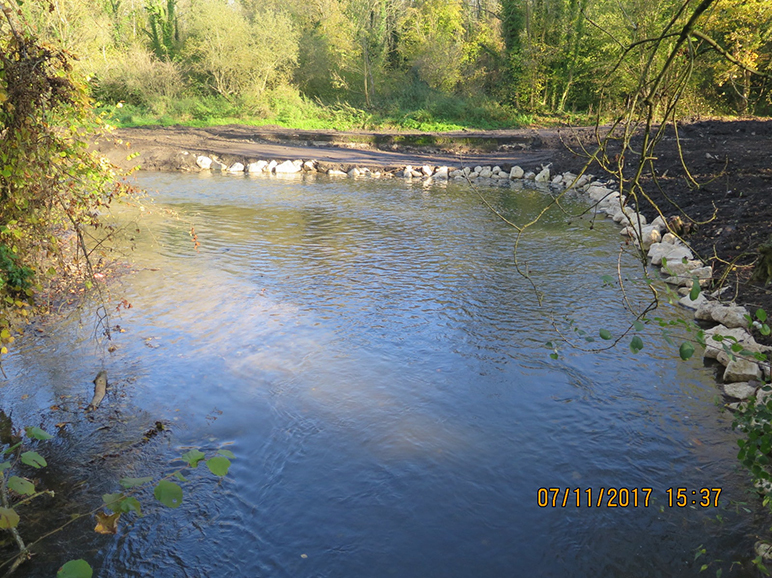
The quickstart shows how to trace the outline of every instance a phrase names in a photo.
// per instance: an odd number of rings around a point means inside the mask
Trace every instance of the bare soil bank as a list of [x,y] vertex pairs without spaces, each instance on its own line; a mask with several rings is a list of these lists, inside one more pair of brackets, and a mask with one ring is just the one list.
[[[260,160],[318,160],[320,170],[334,168],[346,171],[354,167],[377,167],[383,170],[398,170],[407,165],[498,165],[506,169],[516,164],[528,170],[551,162],[554,171],[579,171],[587,160],[577,152],[579,142],[592,146],[593,129],[532,129],[431,134],[310,131],[231,125],[211,128],[169,127],[119,129],[112,138],[94,144],[112,162],[126,169],[137,165],[150,170],[197,170],[195,159],[199,154],[214,155],[226,163]],[[658,180],[646,179],[646,191],[666,215],[681,214],[686,222],[691,217],[697,224],[686,238],[698,255],[714,267],[716,279],[725,275],[738,302],[772,313],[772,288],[751,283],[752,266],[757,259],[759,246],[772,240],[772,120],[710,121],[683,124],[679,129],[683,158],[692,177],[702,186],[695,187],[687,177],[674,134],[668,134],[659,145],[655,164]],[[656,215],[652,207],[643,203],[641,210],[651,219]],[[591,174],[602,175],[598,167],[590,167]]]

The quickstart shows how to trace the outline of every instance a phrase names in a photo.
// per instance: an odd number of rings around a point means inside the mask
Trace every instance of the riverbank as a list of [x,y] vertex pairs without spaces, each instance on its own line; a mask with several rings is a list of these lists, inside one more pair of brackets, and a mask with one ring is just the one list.
[[[257,160],[315,159],[317,171],[346,171],[364,167],[397,174],[406,166],[441,165],[456,166],[497,165],[508,171],[515,164],[533,172],[550,163],[553,174],[566,171],[578,172],[586,162],[579,145],[590,148],[595,138],[593,129],[528,129],[489,131],[461,131],[449,133],[393,133],[290,130],[277,127],[255,127],[231,125],[210,128],[170,127],[116,129],[112,139],[98,142],[95,147],[113,163],[125,169],[138,166],[147,170],[200,170],[195,161],[201,154],[215,157],[227,165]],[[679,141],[672,132],[660,141],[655,162],[656,182],[649,176],[643,180],[647,195],[667,215],[681,215],[684,222],[693,224],[683,235],[700,258],[714,269],[714,278],[731,287],[730,297],[754,311],[759,308],[772,312],[772,290],[750,281],[761,247],[772,240],[772,153],[768,147],[772,139],[772,120],[710,121],[693,122],[679,127]],[[649,203],[642,202],[641,210],[651,221],[657,213]],[[601,175],[600,167],[592,166],[589,171]],[[700,184],[698,189],[690,179]]]

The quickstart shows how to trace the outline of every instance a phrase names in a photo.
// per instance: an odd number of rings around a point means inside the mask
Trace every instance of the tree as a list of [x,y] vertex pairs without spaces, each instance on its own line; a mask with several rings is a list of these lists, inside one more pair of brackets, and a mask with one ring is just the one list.
[[244,96],[258,97],[271,85],[289,76],[297,62],[298,36],[287,14],[264,10],[253,13],[250,19],[241,6],[222,0],[204,0],[192,14],[185,50],[185,55],[192,69],[211,90],[229,100]]

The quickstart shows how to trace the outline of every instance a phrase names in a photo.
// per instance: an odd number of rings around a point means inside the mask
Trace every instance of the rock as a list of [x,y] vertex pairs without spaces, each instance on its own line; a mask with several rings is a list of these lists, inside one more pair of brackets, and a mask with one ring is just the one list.
[[493,173],[491,167],[483,167],[479,173],[480,178],[486,178],[490,177]]
[[651,263],[654,265],[660,265],[663,258],[666,258],[668,262],[677,261],[684,259],[693,259],[693,254],[687,247],[674,245],[661,242],[652,244],[647,255],[651,258]]
[[347,175],[350,177],[357,177],[362,175],[362,171],[357,168],[353,168],[348,171]]
[[243,173],[245,168],[243,164],[239,162],[235,163],[229,167],[228,172],[231,173]]
[[749,398],[755,394],[758,387],[758,382],[735,382],[733,383],[726,383],[723,387],[725,395],[736,399],[745,400]]
[[660,242],[661,238],[659,230],[655,227],[644,227],[641,232],[641,237],[644,248],[649,248],[652,244]]
[[666,222],[661,216],[657,216],[652,222],[651,225],[657,227],[660,233],[665,229],[666,229]]
[[329,169],[327,172],[328,176],[337,177],[342,177],[347,176],[347,173],[337,169]]
[[492,173],[494,174],[498,174],[503,171],[502,170],[501,167],[497,165],[492,168]]
[[268,162],[263,160],[258,161],[254,162],[248,164],[246,169],[248,173],[262,173],[268,167]]
[[[759,541],[754,544],[754,549],[756,556],[761,557],[763,561],[768,561],[772,560],[772,544],[765,542]],[[769,488],[764,492],[768,494]]]
[[615,214],[612,218],[614,222],[618,223],[622,223],[629,224],[631,218],[637,214],[635,210],[632,207],[626,206],[621,208],[619,212]]
[[662,243],[674,244],[678,242],[678,238],[671,233],[665,233],[662,238]]
[[743,307],[733,305],[729,306],[724,306],[714,309],[712,313],[713,320],[729,328],[747,328],[749,324],[745,316],[748,315],[747,310]]
[[696,319],[703,320],[714,321],[728,328],[748,328],[748,321],[744,316],[748,314],[746,308],[735,305],[726,306],[716,301],[712,301],[699,308],[695,314]]
[[543,168],[536,176],[535,174],[534,180],[537,182],[548,182],[550,179],[550,172],[549,168]]
[[421,171],[423,175],[429,177],[433,175],[434,171],[432,167],[428,165],[425,165],[421,167]]
[[271,160],[267,166],[265,170],[269,173],[273,173],[275,168],[278,164],[276,160]]
[[703,304],[708,301],[703,293],[700,293],[695,300],[691,300],[689,295],[684,296],[679,300],[679,304],[686,308],[695,310],[699,308]]
[[215,159],[213,159],[211,164],[210,166],[212,170],[217,171],[222,171],[227,169],[228,168],[226,165]]
[[[702,285],[712,277],[712,267],[708,266],[695,269],[686,274],[668,277],[665,282],[672,285],[681,286],[685,286],[692,287],[695,276]],[[737,326],[735,325],[727,325],[730,326]]]
[[203,170],[207,170],[211,168],[212,163],[212,159],[206,156],[201,155],[197,157],[196,162],[199,168]]
[[578,180],[575,186],[578,188],[587,185],[591,182],[592,178],[588,175],[582,175]]
[[[724,351],[724,342],[729,347],[735,343],[741,343],[745,348],[751,349],[759,346],[752,337],[744,328],[728,328],[722,325],[718,325],[705,331],[704,336],[706,346],[704,354],[705,358],[717,359],[719,353]],[[730,337],[734,339],[725,339],[722,341],[717,341],[713,338],[716,334],[725,338]]]
[[601,201],[601,200],[614,192],[613,190],[602,186],[593,185],[588,188],[587,191],[588,196],[595,202]]
[[473,172],[471,168],[470,170],[470,167],[464,167],[462,170],[462,172],[465,177],[469,177],[472,172]]
[[278,164],[273,168],[273,172],[277,174],[292,174],[296,173],[301,172],[302,168],[293,162],[291,161],[285,161],[280,164]]
[[433,175],[435,179],[442,180],[447,180],[449,177],[449,169],[447,166],[443,166],[438,168]]
[[526,172],[523,177],[526,180],[534,180],[536,175],[534,172],[530,171],[528,172]]
[[753,380],[761,380],[762,376],[762,372],[757,363],[744,359],[738,358],[728,363],[722,379],[726,382],[747,382]]
[[465,176],[464,175],[463,171],[459,170],[454,170],[449,173],[449,177],[454,179],[458,178],[462,178]]
[[403,176],[406,178],[412,178],[412,173],[413,171],[412,166],[408,165],[409,166],[406,166],[403,172]]
[[558,175],[552,179],[552,184],[555,185],[561,185],[563,182],[563,177],[562,175]]
[[518,166],[513,166],[510,172],[509,178],[512,179],[519,179],[523,178],[524,174],[524,172],[522,168]]
[[[703,263],[699,260],[690,260],[685,263],[681,261],[671,262],[667,262],[667,265],[663,264],[661,271],[663,275],[672,276],[682,276],[690,274],[694,270],[702,267]],[[711,270],[711,276],[712,274],[712,268]]]
[[303,170],[307,171],[308,172],[312,172],[316,171],[316,161],[312,160],[308,160],[303,163]]

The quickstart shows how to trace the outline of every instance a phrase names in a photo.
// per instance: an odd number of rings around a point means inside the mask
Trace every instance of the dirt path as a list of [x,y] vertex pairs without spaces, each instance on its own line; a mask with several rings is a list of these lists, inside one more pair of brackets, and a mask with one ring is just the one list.
[[[319,161],[324,169],[333,168],[347,170],[355,166],[395,169],[410,165],[435,164],[460,165],[473,164],[508,165],[519,164],[534,166],[549,162],[550,156],[539,133],[533,130],[499,131],[484,133],[461,132],[448,134],[339,132],[321,131],[296,131],[271,127],[226,126],[205,128],[173,127],[118,129],[113,136],[123,144],[104,139],[96,147],[115,164],[124,168],[138,166],[150,170],[194,170],[196,155],[214,155],[226,163],[274,159],[278,161],[299,159]],[[131,154],[138,154],[133,159],[126,159]]]

